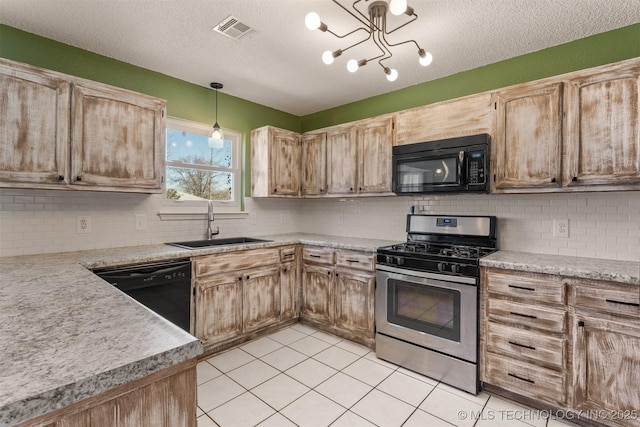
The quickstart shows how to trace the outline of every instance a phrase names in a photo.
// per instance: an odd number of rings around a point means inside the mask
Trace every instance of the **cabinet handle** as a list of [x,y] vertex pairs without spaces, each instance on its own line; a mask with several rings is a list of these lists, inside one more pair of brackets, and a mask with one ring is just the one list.
[[353,263],[359,263],[359,260],[355,260],[347,259],[346,262]]
[[289,258],[294,256],[294,254],[292,253],[288,254],[284,254],[283,257],[285,258]]
[[533,288],[526,287],[514,285],[508,285],[509,288],[512,288],[522,290],[530,291],[535,292],[535,289]]
[[527,382],[531,384],[535,384],[535,381],[522,377],[519,376],[515,374],[509,373],[508,372],[508,376],[510,376],[517,379]]
[[572,182],[576,182],[578,180],[577,176],[573,176],[575,177],[572,177]]
[[59,175],[58,178],[59,181],[63,181],[64,179],[64,175]]
[[520,347],[532,350],[536,350],[536,348],[532,346],[522,344],[512,341],[508,341],[509,344]]
[[551,182],[554,183],[558,182],[556,181],[558,180],[554,177],[555,178],[551,178]]
[[640,304],[636,303],[627,302],[623,301],[612,300],[610,299],[606,299],[605,301],[610,303],[619,304],[636,307],[640,307]]
[[321,258],[321,256],[319,255],[310,254],[309,256],[313,258]]
[[532,319],[537,319],[537,316],[523,314],[515,312],[510,312],[511,315],[513,315],[527,318]]

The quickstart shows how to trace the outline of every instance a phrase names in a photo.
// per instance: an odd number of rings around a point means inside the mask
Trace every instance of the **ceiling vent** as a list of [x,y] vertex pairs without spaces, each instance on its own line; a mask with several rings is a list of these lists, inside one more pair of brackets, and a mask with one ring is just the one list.
[[225,36],[235,40],[241,40],[250,36],[254,34],[257,31],[244,23],[238,18],[231,15],[225,19],[213,28],[214,31]]

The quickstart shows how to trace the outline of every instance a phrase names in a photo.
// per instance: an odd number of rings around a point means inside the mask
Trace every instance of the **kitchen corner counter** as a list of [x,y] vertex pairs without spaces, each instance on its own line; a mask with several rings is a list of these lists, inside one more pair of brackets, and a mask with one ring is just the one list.
[[203,351],[200,341],[134,301],[84,268],[78,261],[82,252],[65,254],[0,258],[0,391],[0,426],[10,426],[99,394],[195,357]]
[[545,273],[587,279],[616,282],[640,285],[640,262],[612,260],[566,256],[509,251],[498,251],[480,259],[480,266],[540,273]]
[[135,264],[292,244],[318,245],[342,249],[376,252],[376,248],[398,242],[394,241],[299,233],[255,237],[272,241],[189,250],[162,244],[14,257],[0,257],[0,346],[3,350],[0,354],[0,427],[10,426],[83,400],[198,356],[204,351],[200,341],[141,305],[93,274],[89,269]]

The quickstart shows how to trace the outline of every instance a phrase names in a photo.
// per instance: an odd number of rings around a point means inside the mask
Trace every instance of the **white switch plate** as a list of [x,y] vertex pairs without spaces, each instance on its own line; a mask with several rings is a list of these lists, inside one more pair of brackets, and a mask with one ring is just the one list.
[[280,222],[281,224],[285,224],[287,220],[287,214],[285,212],[281,212],[280,215]]
[[553,236],[559,238],[569,238],[569,219],[553,219]]
[[138,214],[134,216],[135,222],[135,223],[134,227],[136,231],[142,231],[147,229],[147,218],[145,214]]
[[341,212],[340,212],[337,217],[337,223],[340,224],[344,224],[344,214]]
[[91,231],[91,217],[89,216],[77,216],[76,219],[76,230],[78,234],[83,234],[92,232]]
[[253,225],[257,225],[258,221],[257,214],[254,212],[253,212],[249,214],[250,224]]

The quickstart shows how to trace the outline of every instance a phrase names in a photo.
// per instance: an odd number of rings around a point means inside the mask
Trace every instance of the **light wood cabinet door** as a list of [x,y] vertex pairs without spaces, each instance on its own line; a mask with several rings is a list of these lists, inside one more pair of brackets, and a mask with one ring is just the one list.
[[302,274],[302,293],[301,316],[327,324],[331,324],[333,320],[333,298],[334,272],[333,268],[304,264]]
[[243,332],[250,332],[263,327],[276,323],[280,320],[281,303],[280,280],[280,270],[278,266],[252,270],[242,272],[243,279],[242,288],[243,296],[242,303],[243,323],[242,321]]
[[370,193],[391,192],[392,180],[392,157],[393,135],[393,117],[383,117],[365,121],[359,124],[357,137],[358,143],[357,153],[358,157],[358,193]]
[[165,133],[164,102],[157,99],[96,83],[83,81],[74,83],[72,94],[72,137],[71,176],[69,181],[74,185],[92,187],[107,187],[115,189],[140,189],[161,191],[164,173]]
[[350,124],[333,127],[327,130],[327,177],[328,193],[335,194],[356,194],[357,165],[357,138],[356,126]]
[[238,336],[242,331],[242,286],[243,278],[242,273],[234,272],[225,272],[204,279],[196,280],[196,300],[195,335],[207,345],[216,343]]
[[70,106],[70,83],[54,75],[41,70],[0,59],[0,186],[25,186],[35,183],[62,186],[67,184],[68,172],[69,124]]
[[269,141],[269,157],[270,169],[269,171],[271,184],[270,189],[273,195],[284,196],[298,196],[300,187],[300,136],[296,133],[275,128],[270,130]]
[[493,192],[522,192],[530,190],[539,191],[557,191],[561,185],[561,166],[563,126],[563,82],[526,84],[495,93],[493,97],[493,104],[495,109],[494,122],[494,135],[492,147]]
[[280,281],[281,287],[281,320],[292,319],[298,317],[299,313],[300,288],[298,278],[298,268],[296,262],[288,262],[281,265]]
[[335,275],[335,320],[336,326],[360,335],[364,338],[373,338],[375,333],[374,330],[374,322],[375,318],[374,311],[375,304],[374,297],[375,276],[371,274],[353,272],[339,269]]
[[610,185],[620,186],[620,189],[640,189],[640,65],[635,61],[621,66],[616,65],[600,71],[570,80],[567,87],[567,137],[565,142],[567,163],[565,170],[564,185],[571,187]]
[[118,412],[116,400],[111,400],[78,413],[66,416],[56,423],[49,426],[54,427],[85,427],[89,426],[114,427],[119,427],[117,414]]
[[577,314],[573,320],[573,351],[574,407],[579,410],[605,411],[609,414],[635,413],[635,417],[629,417],[617,420],[606,420],[611,424],[625,426],[638,426],[638,410],[640,406],[640,322],[621,318],[618,322],[604,317],[598,318]]
[[324,195],[327,191],[326,174],[327,176],[327,163],[326,132],[320,133],[312,133],[302,135],[302,168],[301,191],[302,195]]

